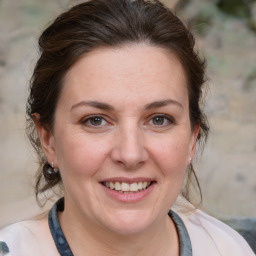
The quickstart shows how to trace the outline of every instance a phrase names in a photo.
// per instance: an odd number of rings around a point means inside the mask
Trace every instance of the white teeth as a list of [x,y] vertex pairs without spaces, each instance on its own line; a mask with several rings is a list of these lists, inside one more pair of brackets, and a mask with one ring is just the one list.
[[120,189],[121,191],[121,184],[119,182],[115,182],[115,190],[119,191]]
[[115,190],[121,192],[127,193],[131,192],[135,192],[143,190],[147,188],[150,184],[150,182],[137,182],[130,184],[123,182],[105,182],[104,185],[109,188],[113,190]]
[[[109,187],[111,189],[114,189],[115,188],[115,184],[113,182],[109,182]],[[108,186],[107,186],[108,182],[106,182],[106,184],[107,188]]]
[[124,193],[125,192],[130,190],[129,185],[130,184],[125,183],[121,183],[121,189]]
[[142,188],[145,189],[146,188],[148,183],[147,182],[143,182],[142,184]]
[[133,183],[131,184],[130,185],[130,191],[135,191],[133,192],[138,191],[138,187],[137,183]]

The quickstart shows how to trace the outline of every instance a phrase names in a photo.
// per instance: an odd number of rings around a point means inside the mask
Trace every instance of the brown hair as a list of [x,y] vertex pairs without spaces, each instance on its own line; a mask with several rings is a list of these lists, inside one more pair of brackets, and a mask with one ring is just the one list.
[[[75,6],[61,15],[44,31],[39,39],[39,44],[41,55],[35,67],[30,86],[30,93],[27,104],[27,134],[38,154],[40,166],[36,176],[37,180],[35,188],[37,196],[61,182],[61,176],[57,174],[50,175],[46,172],[49,166],[44,156],[38,136],[35,130],[32,115],[36,113],[40,114],[40,125],[50,130],[54,127],[54,116],[57,103],[61,92],[62,82],[67,72],[81,56],[97,48],[104,47],[115,47],[142,42],[169,50],[176,54],[183,66],[186,73],[188,91],[190,120],[192,129],[199,123],[200,127],[198,141],[202,146],[206,140],[209,128],[207,120],[202,111],[200,106],[202,95],[202,88],[205,83],[205,61],[201,59],[195,49],[195,43],[193,35],[174,13],[156,0],[92,0]],[[188,179],[183,191],[184,196],[189,200],[189,185],[193,173],[199,187],[193,168],[189,168],[187,175]]]

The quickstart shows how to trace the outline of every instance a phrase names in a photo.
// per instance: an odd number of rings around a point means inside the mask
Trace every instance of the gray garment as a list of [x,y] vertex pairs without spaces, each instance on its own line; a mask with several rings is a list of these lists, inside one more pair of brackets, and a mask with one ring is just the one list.
[[[64,209],[64,198],[62,198],[56,202],[52,208],[49,213],[48,220],[51,233],[57,249],[60,255],[63,256],[73,256],[73,254],[67,242],[59,224],[57,211],[63,211]],[[174,212],[171,209],[168,214],[173,221],[177,229],[177,230],[179,237],[180,252],[180,256],[192,256],[192,248],[190,239],[188,233],[184,224],[180,217]]]
[[220,220],[225,223],[242,235],[251,247],[255,254],[256,254],[256,218],[246,217],[232,217],[228,218],[222,219]]
[[189,235],[185,226],[182,220],[174,211],[170,210],[168,214],[170,216],[174,223],[178,232],[179,239],[180,255],[181,256],[192,256],[192,247]]
[[0,255],[4,255],[9,253],[9,249],[6,243],[1,241],[0,242]]

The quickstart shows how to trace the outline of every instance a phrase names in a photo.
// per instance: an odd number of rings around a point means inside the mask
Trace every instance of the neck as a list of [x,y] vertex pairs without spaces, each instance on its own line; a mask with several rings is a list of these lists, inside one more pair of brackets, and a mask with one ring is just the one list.
[[174,223],[167,214],[161,221],[156,223],[147,229],[139,233],[130,235],[118,234],[110,230],[105,229],[96,224],[87,221],[83,218],[79,218],[74,212],[69,212],[66,208],[65,211],[59,214],[60,224],[64,234],[74,255],[78,256],[83,255],[95,255],[109,255],[113,256],[118,255],[128,256],[137,255],[179,255],[179,244],[177,232]]

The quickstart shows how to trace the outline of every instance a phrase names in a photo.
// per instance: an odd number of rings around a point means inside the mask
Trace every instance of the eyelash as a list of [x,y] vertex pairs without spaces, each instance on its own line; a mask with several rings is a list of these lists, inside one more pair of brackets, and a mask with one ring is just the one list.
[[169,123],[165,124],[156,125],[158,124],[152,124],[152,125],[160,128],[161,127],[166,127],[171,125],[175,125],[176,123],[173,117],[170,116],[165,114],[156,114],[152,116],[151,116],[149,121],[148,122],[148,123],[152,121],[152,123],[154,119],[159,118],[164,118]]
[[[102,122],[104,122],[108,123],[105,118],[101,115],[91,115],[89,116],[88,116],[82,119],[81,123],[84,125],[88,125],[86,126],[95,128],[97,127],[100,128],[102,126]],[[92,123],[88,124],[88,122],[95,120],[97,118],[101,120],[101,121],[100,125],[93,125]]]
[[[165,127],[176,124],[176,123],[173,117],[170,116],[165,114],[156,114],[152,116],[151,115],[149,120],[147,123],[153,126],[160,127],[158,128]],[[103,117],[105,116],[99,115],[91,115],[82,119],[81,123],[84,125],[87,125],[88,127],[99,128],[103,126],[109,122]],[[157,118],[165,119],[164,122],[167,121],[167,124],[153,124],[155,123],[150,124],[150,122],[154,122],[154,118],[155,120]],[[100,120],[100,124],[98,125],[93,124],[91,123],[87,123],[90,122],[95,121],[96,117],[97,118]],[[105,122],[103,125],[102,122]]]

